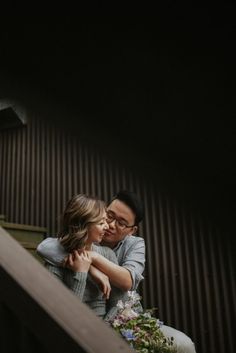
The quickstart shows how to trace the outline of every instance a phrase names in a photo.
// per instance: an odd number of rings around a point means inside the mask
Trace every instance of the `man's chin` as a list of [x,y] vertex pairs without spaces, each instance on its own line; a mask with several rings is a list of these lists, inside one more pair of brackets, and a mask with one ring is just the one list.
[[109,236],[104,236],[101,242],[102,245],[106,245],[112,242],[112,238]]
[[102,241],[103,242],[109,242],[111,240],[111,236],[109,235],[104,235]]

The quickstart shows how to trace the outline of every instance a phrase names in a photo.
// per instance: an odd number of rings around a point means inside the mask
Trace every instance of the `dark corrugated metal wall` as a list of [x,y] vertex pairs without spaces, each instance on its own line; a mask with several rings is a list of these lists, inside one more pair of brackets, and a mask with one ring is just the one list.
[[145,225],[144,231],[147,247],[147,259],[146,280],[143,290],[145,305],[153,307],[157,305],[159,316],[165,323],[180,329],[191,336],[194,340],[199,352],[235,352],[234,329],[236,315],[235,310],[235,270],[232,244],[228,233],[223,234],[205,219],[193,214],[182,206],[176,204],[174,200],[170,201],[166,196],[155,193],[147,195],[148,204],[144,205],[148,208],[148,221]]
[[46,226],[52,235],[56,232],[58,218],[66,202],[73,194],[81,192],[97,195],[107,201],[119,188],[127,188],[135,191],[144,201],[146,212],[146,218],[140,230],[146,240],[147,248],[147,262],[144,284],[141,289],[145,307],[158,307],[158,316],[166,323],[182,330],[192,337],[196,344],[198,353],[233,353],[234,349],[233,324],[235,320],[235,284],[233,262],[233,253],[229,238],[202,218],[191,213],[188,209],[172,200],[149,181],[144,181],[130,171],[110,160],[106,160],[100,152],[89,145],[82,144],[78,139],[40,119],[32,118],[26,127],[6,130],[0,133],[0,193],[0,213],[5,214],[9,221],[42,226]]

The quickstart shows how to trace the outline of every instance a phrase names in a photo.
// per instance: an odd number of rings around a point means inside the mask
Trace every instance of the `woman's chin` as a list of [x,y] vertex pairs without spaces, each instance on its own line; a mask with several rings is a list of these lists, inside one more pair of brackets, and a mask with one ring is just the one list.
[[96,241],[93,242],[96,243],[100,244],[103,239],[103,236],[99,237]]

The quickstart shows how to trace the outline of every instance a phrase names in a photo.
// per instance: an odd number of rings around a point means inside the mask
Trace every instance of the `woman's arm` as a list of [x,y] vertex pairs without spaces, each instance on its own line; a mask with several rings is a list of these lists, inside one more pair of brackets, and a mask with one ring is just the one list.
[[110,281],[109,280],[108,276],[92,265],[91,264],[89,272],[93,279],[97,284],[102,292],[105,299],[108,299],[110,295],[111,289]]
[[55,266],[49,263],[45,264],[46,268],[65,284],[69,289],[73,291],[76,296],[83,300],[84,293],[86,285],[87,278],[87,274],[91,263],[91,259],[90,259],[88,254],[83,254],[85,253],[80,254],[77,252],[73,252],[75,253],[69,255],[67,264],[67,268]]

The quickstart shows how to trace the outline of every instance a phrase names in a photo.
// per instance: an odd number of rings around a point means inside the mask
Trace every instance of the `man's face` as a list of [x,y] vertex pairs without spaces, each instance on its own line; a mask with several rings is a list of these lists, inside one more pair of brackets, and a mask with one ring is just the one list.
[[112,248],[116,246],[118,242],[125,238],[125,236],[134,234],[137,230],[137,226],[134,225],[135,221],[135,214],[126,204],[119,200],[117,198],[111,202],[107,208],[108,220],[108,224],[109,228],[105,232],[103,237],[102,244],[108,246]]

